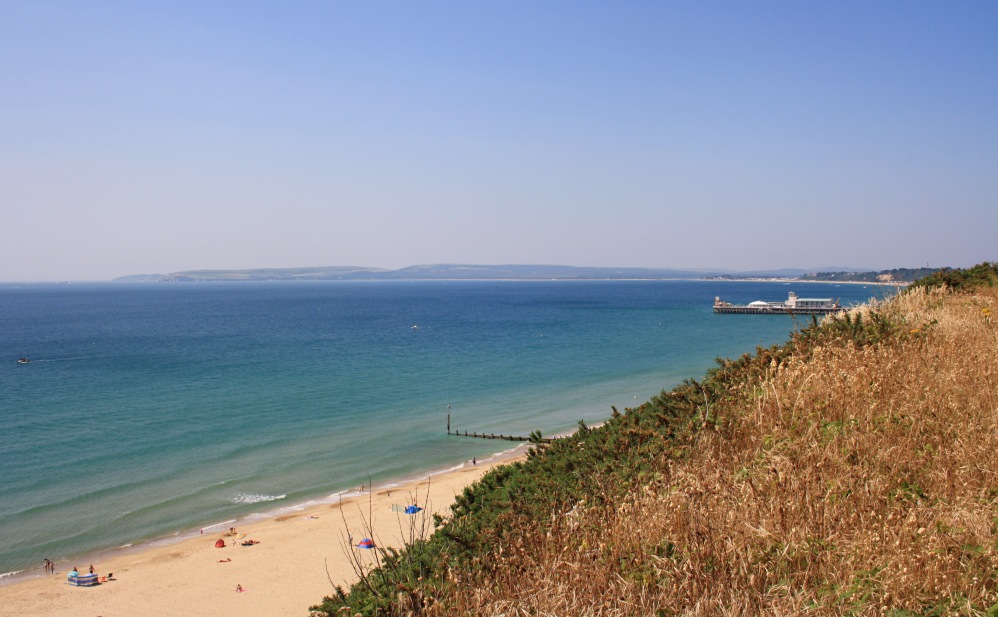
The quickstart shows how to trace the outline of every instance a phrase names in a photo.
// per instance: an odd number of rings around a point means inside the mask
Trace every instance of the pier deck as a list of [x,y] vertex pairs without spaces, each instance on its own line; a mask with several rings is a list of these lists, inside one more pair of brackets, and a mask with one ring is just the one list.
[[740,306],[731,305],[725,306],[719,306],[715,305],[713,309],[714,313],[731,314],[786,314],[797,315],[830,314],[840,312],[845,309],[840,307],[820,308],[783,308]]

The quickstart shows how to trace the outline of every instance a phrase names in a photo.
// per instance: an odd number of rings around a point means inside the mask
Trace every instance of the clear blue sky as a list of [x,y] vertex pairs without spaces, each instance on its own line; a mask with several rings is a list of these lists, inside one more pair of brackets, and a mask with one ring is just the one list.
[[766,268],[966,266],[998,259],[998,2],[546,2],[332,2],[141,2],[0,0],[0,280],[100,280],[133,273],[162,273],[188,269],[354,265],[393,268],[427,263],[548,264],[591,266]]

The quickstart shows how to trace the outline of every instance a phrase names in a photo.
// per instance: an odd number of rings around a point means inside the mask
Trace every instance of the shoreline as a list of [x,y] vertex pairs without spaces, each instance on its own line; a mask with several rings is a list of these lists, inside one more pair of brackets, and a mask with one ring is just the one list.
[[[309,498],[299,503],[278,506],[269,509],[235,515],[225,520],[207,523],[200,527],[187,528],[168,534],[115,546],[109,546],[75,555],[57,557],[54,563],[57,568],[65,565],[67,570],[72,567],[72,563],[94,563],[116,557],[177,544],[201,536],[199,532],[214,533],[218,530],[224,531],[231,526],[245,526],[305,511],[312,508],[346,502],[363,496],[358,487],[352,487],[320,497]],[[453,465],[385,480],[373,490],[391,490],[423,480],[462,470],[471,461],[464,461]],[[46,577],[43,564],[0,574],[0,591],[9,586],[36,579]],[[510,448],[494,453],[478,461],[479,465],[493,465],[520,457],[518,452],[527,448],[531,444],[524,442]],[[575,431],[569,431],[555,436],[566,436]],[[41,555],[38,562],[45,561]],[[362,494],[369,494],[369,489]]]
[[[30,614],[43,617],[63,615],[71,605],[77,613],[109,616],[151,613],[162,615],[215,615],[235,611],[250,616],[309,614],[307,608],[333,592],[336,585],[348,586],[357,579],[346,556],[360,538],[367,536],[369,525],[377,545],[400,547],[406,539],[400,506],[416,504],[426,509],[418,515],[429,521],[435,513],[446,517],[456,496],[492,468],[524,459],[530,444],[525,443],[474,463],[466,461],[446,469],[419,474],[360,490],[356,488],[323,499],[252,514],[130,546],[108,549],[55,564],[55,574],[44,574],[42,565],[0,581],[0,603],[13,614]],[[66,573],[75,566],[84,573],[92,563],[100,576],[114,575],[98,587],[76,587],[66,584]],[[245,547],[238,543],[252,539],[260,544]],[[226,548],[215,548],[214,542],[223,538]],[[244,587],[246,593],[235,593],[236,584]],[[230,526],[236,529],[235,536],[228,533]]]

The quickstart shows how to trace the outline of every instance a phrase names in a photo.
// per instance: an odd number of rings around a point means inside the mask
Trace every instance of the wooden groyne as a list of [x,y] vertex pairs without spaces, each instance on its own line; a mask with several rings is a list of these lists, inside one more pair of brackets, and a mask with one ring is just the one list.
[[448,430],[448,435],[479,438],[486,439],[497,439],[511,441],[518,441],[522,442],[529,441],[534,441],[547,444],[552,442],[553,438],[548,438],[542,437],[535,440],[528,436],[504,435],[505,434],[496,435],[493,433],[489,434],[464,431],[463,433],[459,431],[452,431]]
[[463,433],[459,431],[451,431],[450,412],[450,405],[448,405],[447,424],[447,434],[457,436],[469,437],[487,439],[497,439],[510,441],[529,442],[548,444],[552,442],[552,438],[510,435],[501,434],[497,436],[493,433],[488,434],[475,432],[469,433],[466,429]]

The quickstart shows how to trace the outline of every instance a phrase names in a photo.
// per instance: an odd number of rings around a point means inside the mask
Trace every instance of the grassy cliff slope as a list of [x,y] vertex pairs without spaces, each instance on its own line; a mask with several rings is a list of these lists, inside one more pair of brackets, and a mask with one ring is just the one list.
[[329,614],[444,615],[841,615],[998,614],[998,314],[998,264],[983,264],[967,271],[948,271],[919,283],[886,305],[859,309],[798,331],[787,344],[718,363],[701,381],[690,380],[636,408],[615,414],[607,424],[535,450],[528,461],[498,469],[467,490],[430,538],[417,538],[406,552],[381,554],[383,566],[315,608]]

